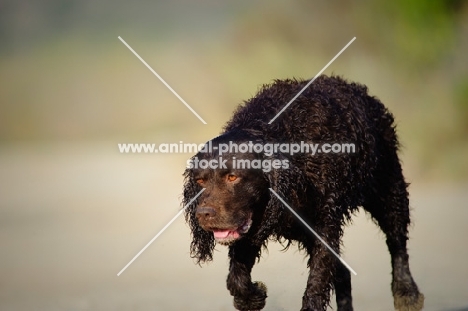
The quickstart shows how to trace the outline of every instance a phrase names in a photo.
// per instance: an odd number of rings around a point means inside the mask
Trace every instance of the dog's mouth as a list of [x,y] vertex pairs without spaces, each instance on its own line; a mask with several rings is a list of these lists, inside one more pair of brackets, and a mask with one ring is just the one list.
[[216,228],[212,229],[214,237],[218,243],[225,245],[229,245],[230,244],[241,237],[241,235],[242,235],[248,232],[252,224],[252,219],[250,215],[244,222],[244,223],[239,226],[236,228],[222,229]]

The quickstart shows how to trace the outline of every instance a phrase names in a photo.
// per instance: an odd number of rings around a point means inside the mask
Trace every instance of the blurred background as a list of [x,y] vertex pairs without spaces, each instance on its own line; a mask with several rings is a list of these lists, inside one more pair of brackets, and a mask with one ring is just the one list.
[[[241,1],[152,1],[68,0],[16,1],[0,0],[0,310],[232,310],[231,298],[225,287],[227,264],[225,248],[218,247],[214,263],[199,269],[188,254],[191,233],[180,218],[118,278],[116,273],[179,211],[183,172],[188,155],[119,154],[117,143],[138,143],[203,142],[217,135],[238,104],[254,96],[260,86],[282,78],[311,78],[355,36],[356,40],[326,71],[366,85],[395,115],[402,144],[401,157],[410,188],[413,219],[409,249],[413,273],[426,298],[426,310],[468,310],[468,271],[463,258],[467,256],[468,132],[468,2],[460,0],[368,1]],[[356,310],[391,310],[390,263],[383,236],[362,212],[346,232],[343,256],[358,273],[353,279]],[[254,271],[254,277],[266,282],[270,290],[266,310],[299,310],[307,273],[304,255],[291,250],[283,255],[274,244]],[[196,110],[208,124],[203,124],[117,39],[121,37]]]

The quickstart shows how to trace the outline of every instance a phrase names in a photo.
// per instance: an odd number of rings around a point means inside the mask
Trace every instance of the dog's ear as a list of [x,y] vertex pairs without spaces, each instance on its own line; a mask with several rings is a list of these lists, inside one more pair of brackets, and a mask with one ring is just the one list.
[[[290,159],[281,154],[274,154],[270,157],[266,157],[272,161],[280,160],[282,164],[281,168],[273,169],[269,172],[265,172],[264,175],[269,184],[269,188],[277,194],[290,206],[294,209],[296,209],[300,207],[306,192],[306,185],[304,172],[290,162]],[[284,227],[281,223],[286,219],[293,218],[293,216],[279,199],[270,190],[270,197],[265,212],[265,217],[270,223],[271,232],[264,232],[261,234],[263,238],[273,235],[279,237],[283,234],[281,231]]]
[[[268,158],[272,161],[281,161],[281,167],[265,173],[265,175],[269,183],[269,187],[274,191],[289,204],[295,204],[300,202],[306,191],[306,182],[304,173],[290,161],[292,160],[280,153],[277,153]],[[294,184],[294,188],[290,186]],[[279,202],[277,203],[281,204],[283,203]]]
[[[200,226],[196,217],[196,209],[199,203],[199,196],[196,200],[186,207],[185,212],[185,220],[189,225],[191,230],[192,240],[190,248],[191,257],[196,259],[198,264],[212,260],[213,250],[215,245],[215,241],[212,233],[204,230]],[[194,179],[192,170],[188,169],[184,172],[184,174],[183,206],[185,206],[202,190],[201,186],[196,183]]]

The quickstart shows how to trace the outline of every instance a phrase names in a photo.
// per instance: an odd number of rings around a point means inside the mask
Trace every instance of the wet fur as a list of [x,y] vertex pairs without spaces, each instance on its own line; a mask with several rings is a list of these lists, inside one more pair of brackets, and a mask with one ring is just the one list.
[[[369,95],[365,86],[355,83],[350,83],[339,77],[321,76],[283,113],[271,125],[267,123],[305,86],[306,81],[290,80],[278,80],[261,88],[257,95],[239,106],[219,137],[213,139],[214,143],[233,141],[240,143],[248,141],[290,143],[304,141],[316,143],[353,142],[356,146],[356,154],[342,154],[290,155],[278,153],[266,158],[288,160],[290,164],[289,169],[274,169],[269,172],[252,172],[246,179],[254,180],[259,188],[242,196],[245,204],[222,210],[229,214],[234,209],[250,209],[254,214],[254,224],[245,236],[229,245],[230,266],[227,281],[227,288],[234,297],[234,305],[239,310],[261,310],[265,305],[266,285],[252,282],[250,274],[252,268],[268,240],[295,242],[309,254],[308,264],[310,272],[303,297],[302,310],[325,310],[329,304],[331,290],[335,290],[339,311],[352,310],[351,281],[350,274],[322,244],[294,218],[278,199],[269,192],[268,188],[272,188],[339,254],[344,224],[361,205],[368,212],[385,234],[391,258],[393,274],[392,288],[395,310],[421,310],[424,299],[410,273],[406,246],[410,221],[407,185],[404,179],[397,153],[398,145],[393,116],[378,99]],[[213,191],[206,191],[186,209],[186,219],[192,231],[191,255],[200,263],[212,260],[215,241],[212,233],[201,228],[196,213],[197,209],[213,196],[217,189],[214,185]],[[202,189],[194,180],[194,170],[185,170],[184,206]],[[216,153],[197,156],[216,157]],[[213,176],[220,172],[207,172]],[[226,202],[234,198],[223,198]],[[214,208],[222,208],[213,203]]]

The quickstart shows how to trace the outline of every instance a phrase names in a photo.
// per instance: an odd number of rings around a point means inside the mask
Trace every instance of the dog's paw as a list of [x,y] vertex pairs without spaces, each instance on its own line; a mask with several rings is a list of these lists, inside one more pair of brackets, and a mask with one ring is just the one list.
[[234,306],[237,310],[242,311],[259,311],[263,309],[266,303],[267,294],[267,288],[265,284],[261,282],[253,282],[251,290],[248,296],[234,297]]
[[394,304],[395,310],[400,311],[418,311],[423,309],[424,305],[424,295],[420,293],[415,294],[417,295],[406,296],[400,295],[395,295],[394,298]]

